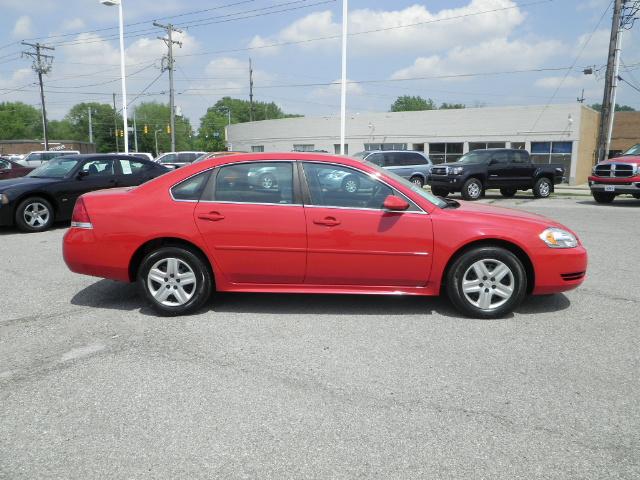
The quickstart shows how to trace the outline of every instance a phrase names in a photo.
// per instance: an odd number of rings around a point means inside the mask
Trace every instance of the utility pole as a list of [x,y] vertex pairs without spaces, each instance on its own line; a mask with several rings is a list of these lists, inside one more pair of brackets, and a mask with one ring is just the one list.
[[582,103],[580,104],[584,103],[585,99],[584,94],[584,89],[583,87],[581,94],[581,96],[577,98],[577,102]]
[[88,113],[89,133],[89,142],[92,143],[93,143],[93,138],[92,119],[92,110],[90,106],[88,109]]
[[41,50],[48,50],[52,51],[56,48],[37,43],[34,44],[23,41],[22,45],[31,47],[35,51],[26,51],[22,52],[22,56],[30,56],[33,60],[32,68],[38,75],[40,90],[42,117],[43,128],[44,146],[45,150],[48,150],[49,146],[48,131],[48,125],[43,84],[43,75],[49,73],[51,69],[51,65],[54,58],[52,55],[41,54]]
[[182,47],[182,42],[173,40],[172,36],[173,32],[182,33],[182,30],[174,28],[172,24],[163,25],[157,22],[153,22],[153,25],[166,31],[167,37],[157,37],[162,40],[163,40],[168,47],[168,60],[166,69],[169,70],[170,94],[170,119],[171,151],[176,151],[175,130],[175,111],[174,88],[173,74],[175,67],[173,52],[173,44],[176,44],[180,47]]
[[133,115],[133,119],[134,139],[134,144],[135,152],[138,152],[138,140],[137,133],[136,116],[136,112],[134,108]]
[[116,103],[116,95],[117,94],[113,93],[113,99],[114,119],[114,129],[116,145],[116,149],[117,153],[119,153],[118,132],[117,116]]
[[249,120],[252,121],[254,120],[254,113],[253,92],[253,78],[252,61],[250,57],[249,59],[249,75],[250,97],[250,103]]
[[600,120],[598,139],[597,162],[601,162],[607,158],[611,136],[615,106],[615,96],[617,84],[621,43],[620,45],[622,26],[621,19],[622,9],[627,0],[614,0],[614,6],[606,71],[604,92]]

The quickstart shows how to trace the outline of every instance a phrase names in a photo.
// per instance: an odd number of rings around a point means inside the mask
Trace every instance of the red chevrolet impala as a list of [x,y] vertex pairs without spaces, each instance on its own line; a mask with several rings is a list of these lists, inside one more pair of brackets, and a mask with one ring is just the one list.
[[84,194],[76,203],[71,226],[64,239],[64,258],[71,271],[127,282],[137,282],[155,310],[166,315],[186,314],[202,308],[214,291],[435,295],[446,292],[455,306],[466,315],[482,318],[500,317],[515,309],[527,294],[548,294],[573,289],[584,281],[588,255],[575,234],[563,225],[543,217],[513,210],[441,199],[376,165],[354,159],[320,154],[290,153],[262,153],[221,157],[186,166],[135,188],[113,189]]

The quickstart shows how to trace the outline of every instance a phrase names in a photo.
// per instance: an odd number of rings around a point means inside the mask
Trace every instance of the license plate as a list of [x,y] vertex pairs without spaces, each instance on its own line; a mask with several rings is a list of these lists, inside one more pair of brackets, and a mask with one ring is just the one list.
[[607,185],[604,187],[604,191],[607,192],[614,192],[615,190],[615,186],[611,185]]

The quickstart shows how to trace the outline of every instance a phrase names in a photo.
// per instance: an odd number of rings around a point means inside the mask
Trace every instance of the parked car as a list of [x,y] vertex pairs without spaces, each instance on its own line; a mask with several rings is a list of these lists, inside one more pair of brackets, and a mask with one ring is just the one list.
[[[154,157],[151,153],[143,152],[129,152],[127,155],[133,156],[139,158],[146,159],[144,160],[154,161]],[[117,155],[123,155],[123,153],[117,152],[110,152],[110,154]]]
[[605,161],[597,164],[593,169],[592,175],[588,179],[589,185],[593,196],[596,202],[601,203],[612,203],[616,196],[623,194],[631,194],[635,199],[640,199],[640,143],[632,147],[620,156]]
[[[584,281],[588,255],[573,231],[555,221],[530,213],[439,198],[394,173],[370,163],[346,157],[305,153],[263,153],[222,157],[187,166],[133,189],[117,189],[85,194],[76,202],[71,225],[63,240],[63,257],[73,272],[139,284],[146,298],[160,314],[177,315],[196,311],[202,307],[214,291],[436,295],[446,290],[454,305],[467,315],[484,318],[500,317],[515,309],[527,293],[548,294],[573,289]],[[336,170],[355,177],[366,187],[353,192],[324,189],[322,177]],[[279,177],[277,188],[257,188],[246,180],[251,172],[269,168]]]
[[206,153],[207,152],[186,151],[182,152],[169,152],[162,155],[156,158],[156,162],[160,163],[169,168],[176,169],[182,167],[186,165],[194,162],[197,158]]
[[417,151],[394,150],[392,151],[367,151],[359,152],[353,155],[356,158],[365,160],[392,171],[399,176],[409,179],[413,183],[421,187],[425,185],[429,176],[432,165],[432,163],[428,156],[421,152]]
[[546,198],[554,191],[554,185],[562,182],[564,174],[564,167],[559,164],[538,164],[532,163],[528,152],[524,150],[497,148],[474,150],[464,155],[456,162],[438,164],[433,166],[428,184],[435,195],[444,197],[453,192],[461,192],[462,197],[466,200],[476,200],[480,198],[486,189],[500,189],[501,194],[507,198],[515,196],[518,190],[525,191],[531,189],[535,198]]
[[154,162],[125,155],[91,154],[63,156],[49,161],[20,178],[0,181],[0,226],[17,225],[22,231],[33,232],[46,230],[56,221],[70,220],[74,203],[79,196],[90,191],[107,188],[135,186],[165,173],[170,170]]
[[33,167],[25,167],[21,165],[16,162],[4,157],[0,157],[0,180],[12,178],[16,178],[24,176],[28,173],[33,170]]
[[37,167],[47,162],[52,159],[62,156],[77,155],[81,153],[78,151],[63,151],[33,151],[26,155],[23,159],[17,162],[24,166],[31,167]]

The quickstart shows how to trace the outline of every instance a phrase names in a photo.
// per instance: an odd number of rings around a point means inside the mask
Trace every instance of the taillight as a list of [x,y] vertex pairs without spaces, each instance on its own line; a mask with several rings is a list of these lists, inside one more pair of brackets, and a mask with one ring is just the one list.
[[83,200],[84,199],[80,198],[76,201],[72,215],[71,223],[71,227],[79,228],[92,229],[93,227],[85,205]]

